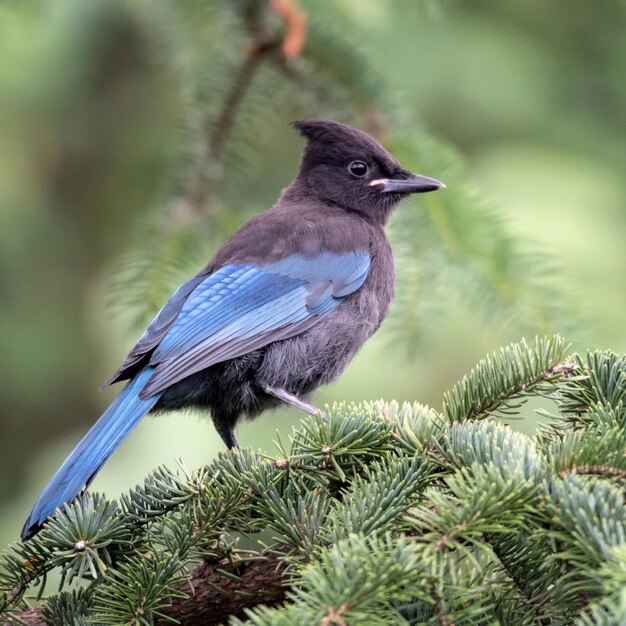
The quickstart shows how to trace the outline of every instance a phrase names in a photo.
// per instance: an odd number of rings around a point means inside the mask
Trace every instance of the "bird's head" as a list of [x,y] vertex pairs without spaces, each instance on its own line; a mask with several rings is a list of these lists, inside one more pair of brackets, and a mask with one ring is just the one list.
[[309,193],[313,193],[323,201],[339,206],[347,210],[361,213],[380,223],[385,223],[395,205],[410,194],[436,190],[445,186],[440,181],[405,170],[395,158],[367,133],[333,121],[310,119],[292,123],[308,141],[302,159],[296,183],[305,186]]

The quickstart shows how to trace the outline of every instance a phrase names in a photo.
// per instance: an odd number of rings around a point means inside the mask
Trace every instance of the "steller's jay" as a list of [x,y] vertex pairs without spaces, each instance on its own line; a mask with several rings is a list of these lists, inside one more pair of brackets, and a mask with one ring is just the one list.
[[392,252],[383,228],[396,204],[411,193],[432,191],[443,187],[442,182],[404,170],[395,158],[368,134],[339,123],[321,120],[303,120],[293,124],[308,140],[297,177],[283,192],[275,206],[241,226],[200,273],[181,286],[158,313],[120,367],[103,385],[129,379],[126,386],[62,464],[40,495],[23,528],[22,540],[33,536],[57,507],[72,500],[91,482],[99,469],[145,414],[195,406],[209,411],[216,429],[229,449],[237,446],[234,430],[240,417],[254,418],[264,410],[285,402],[312,414],[320,412],[304,398],[319,386],[335,380],[365,342],[379,328],[394,293],[395,275]]

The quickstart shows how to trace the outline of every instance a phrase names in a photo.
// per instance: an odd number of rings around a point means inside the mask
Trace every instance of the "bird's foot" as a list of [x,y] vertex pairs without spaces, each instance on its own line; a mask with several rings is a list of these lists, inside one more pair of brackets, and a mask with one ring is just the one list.
[[277,398],[286,403],[296,407],[305,412],[312,415],[320,415],[324,421],[327,421],[327,414],[313,405],[303,400],[281,388],[276,387],[272,387],[268,385],[263,385],[263,390],[267,393]]

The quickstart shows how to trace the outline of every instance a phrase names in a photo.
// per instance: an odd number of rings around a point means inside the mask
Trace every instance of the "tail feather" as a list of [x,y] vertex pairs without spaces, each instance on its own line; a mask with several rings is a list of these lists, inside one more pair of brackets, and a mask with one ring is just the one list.
[[45,487],[34,506],[22,530],[21,537],[25,540],[37,533],[46,519],[52,515],[57,507],[74,499],[79,493],[93,478],[100,468],[145,414],[153,408],[161,394],[158,393],[144,400],[139,398],[139,393],[153,373],[154,368],[146,367],[132,379],[73,450]]

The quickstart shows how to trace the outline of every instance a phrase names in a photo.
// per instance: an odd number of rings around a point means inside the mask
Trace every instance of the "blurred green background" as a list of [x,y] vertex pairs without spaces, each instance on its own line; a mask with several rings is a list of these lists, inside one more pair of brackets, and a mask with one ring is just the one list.
[[[115,394],[115,390],[97,391],[100,384],[117,366],[140,333],[138,308],[157,309],[164,294],[132,280],[154,257],[163,261],[160,282],[170,289],[207,262],[215,248],[243,219],[269,206],[295,174],[302,142],[286,124],[295,116],[324,116],[358,124],[364,113],[350,115],[350,99],[314,98],[305,90],[283,88],[281,71],[258,74],[245,100],[218,172],[199,179],[218,190],[201,199],[199,215],[175,199],[188,193],[189,174],[203,158],[203,132],[228,94],[227,78],[238,64],[250,33],[233,16],[247,2],[210,2],[36,0],[0,3],[0,540],[13,541],[44,482]],[[462,155],[464,178],[477,194],[500,212],[512,234],[534,251],[527,258],[529,273],[557,264],[578,324],[569,327],[568,338],[577,350],[600,347],[626,352],[626,105],[626,15],[623,2],[581,0],[474,2],[419,0],[301,0],[312,27],[335,33],[373,74],[353,76],[384,97],[374,104],[384,117],[385,100],[400,104],[404,127],[418,126]],[[424,402],[440,408],[443,393],[485,353],[521,336],[520,324],[474,311],[470,301],[451,290],[442,292],[444,316],[434,313],[410,353],[386,326],[366,347],[338,383],[315,394],[315,403],[383,398]],[[190,414],[145,419],[103,469],[91,487],[116,497],[160,463],[172,466],[179,457],[189,469],[208,461],[223,448],[209,421]],[[272,451],[278,430],[283,441],[303,416],[285,409],[239,427],[239,443]],[[340,57],[326,59],[327,80],[342,82]],[[526,408],[527,421],[518,427],[534,429],[533,412]],[[282,68],[286,75],[299,69],[298,59]],[[421,205],[406,204],[399,211],[425,211]],[[381,135],[395,132],[391,121]],[[410,268],[398,266],[400,280]],[[423,174],[444,178],[431,168]]]

